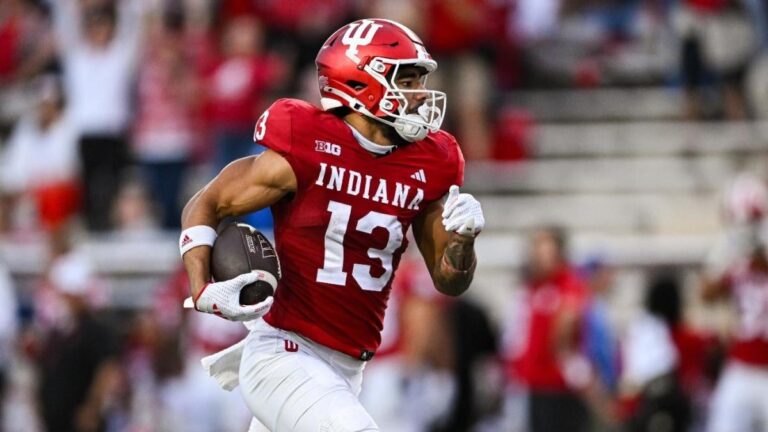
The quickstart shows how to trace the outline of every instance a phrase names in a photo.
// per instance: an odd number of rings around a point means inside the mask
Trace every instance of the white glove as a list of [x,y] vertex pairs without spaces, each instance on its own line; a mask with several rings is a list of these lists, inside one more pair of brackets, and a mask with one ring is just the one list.
[[234,321],[247,321],[259,318],[268,312],[274,299],[271,295],[261,302],[253,305],[241,305],[239,300],[240,290],[247,285],[260,280],[270,283],[275,289],[276,279],[271,273],[255,270],[249,273],[243,274],[229,280],[206,284],[193,302],[190,297],[184,302],[185,307],[193,307],[198,311],[215,314]]
[[442,222],[446,230],[450,232],[454,231],[461,235],[468,237],[474,237],[480,233],[484,227],[485,221],[480,203],[470,194],[464,193],[459,193],[459,188],[456,184],[450,187],[449,192],[442,215],[443,219]]

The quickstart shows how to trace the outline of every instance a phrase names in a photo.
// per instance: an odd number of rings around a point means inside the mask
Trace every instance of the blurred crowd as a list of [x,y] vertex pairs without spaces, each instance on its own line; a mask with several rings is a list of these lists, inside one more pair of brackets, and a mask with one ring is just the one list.
[[[179,306],[188,291],[181,267],[154,289],[150,308],[115,312],[106,301],[108,287],[76,245],[81,238],[117,235],[137,238],[179,229],[181,207],[190,194],[231,160],[263,150],[252,142],[253,122],[276,97],[318,100],[313,59],[325,36],[353,18],[373,16],[397,19],[420,34],[441,67],[430,85],[447,91],[451,102],[446,127],[458,135],[468,160],[525,158],[531,118],[504,95],[522,89],[671,85],[684,92],[681,117],[741,119],[764,115],[768,74],[761,55],[768,41],[767,8],[762,0],[290,0],[5,0],[0,3],[0,239],[11,242],[43,235],[48,239],[42,274],[34,283],[31,299],[18,299],[11,276],[0,261],[0,303],[15,313],[0,313],[0,431],[241,431],[250,417],[238,394],[221,391],[199,366],[199,359],[242,338],[245,328],[205,314],[183,313]],[[405,260],[392,293],[382,348],[368,367],[362,400],[385,431],[768,431],[768,277],[765,181],[746,176],[737,180],[727,194],[727,229],[702,268],[693,293],[684,290],[683,274],[660,268],[648,282],[641,312],[622,324],[609,306],[616,281],[611,257],[596,255],[581,263],[569,259],[568,233],[557,227],[542,227],[529,234],[528,256],[516,287],[499,287],[515,292],[501,324],[470,299],[438,297],[419,259]],[[721,332],[690,326],[689,307],[697,301],[733,301],[739,311]],[[269,229],[268,212],[247,216],[251,225]]]
[[[674,266],[653,268],[639,294],[641,308],[622,317],[615,309],[617,267],[605,256],[594,255],[578,262],[571,259],[567,232],[558,226],[542,226],[528,233],[526,259],[501,320],[495,321],[470,298],[449,299],[435,294],[425,268],[417,260],[407,261],[394,286],[382,349],[367,369],[362,399],[384,431],[470,431],[555,432],[566,431],[687,432],[768,431],[768,216],[768,191],[766,180],[745,172],[724,189],[723,207],[724,230],[691,281]],[[703,322],[692,319],[697,308],[716,316],[718,307],[727,309],[723,323],[711,318]]]
[[[393,287],[380,350],[367,366],[361,400],[384,431],[639,432],[768,431],[768,189],[764,180],[745,173],[726,189],[723,207],[725,227],[691,285],[685,283],[682,272],[671,267],[654,269],[640,295],[642,307],[621,319],[613,308],[617,269],[608,257],[595,255],[579,263],[570,258],[567,232],[557,226],[542,226],[528,233],[527,254],[515,286],[502,288],[513,292],[500,320],[494,320],[472,297],[449,298],[436,293],[427,270],[412,247],[405,256]],[[181,266],[154,289],[149,307],[128,313],[111,310],[105,300],[105,286],[87,258],[64,237],[57,237],[46,271],[35,284],[33,302],[18,315],[0,314],[0,377],[2,401],[0,424],[7,431],[245,431],[250,416],[238,393],[222,391],[200,366],[200,359],[243,338],[246,327],[211,315],[183,311],[179,306],[188,293],[187,278]],[[692,307],[702,302],[735,308],[723,326],[695,326]],[[12,282],[6,271],[0,272],[0,297],[7,309],[18,307]]]
[[[692,119],[725,117],[739,120],[767,112],[764,94],[768,86],[762,53],[768,39],[765,4],[759,0],[420,0],[377,1],[333,0],[284,3],[270,0],[5,0],[0,7],[0,190],[0,231],[59,230],[79,214],[88,233],[178,228],[180,207],[189,193],[233,159],[261,151],[251,142],[254,121],[275,98],[287,96],[318,102],[314,57],[325,36],[355,17],[378,16],[399,20],[421,34],[440,67],[431,85],[447,91],[451,99],[446,128],[457,135],[467,159],[518,160],[526,156],[535,119],[504,95],[515,89],[679,84],[685,95],[680,114]],[[254,225],[270,225],[268,214],[253,216]]]

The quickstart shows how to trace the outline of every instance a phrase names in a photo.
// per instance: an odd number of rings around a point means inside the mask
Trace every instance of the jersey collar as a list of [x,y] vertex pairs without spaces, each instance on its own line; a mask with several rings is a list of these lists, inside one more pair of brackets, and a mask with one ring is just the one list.
[[356,140],[365,150],[378,155],[383,155],[387,154],[391,152],[395,149],[396,145],[383,145],[377,144],[363,136],[363,135],[352,126],[345,122],[352,132],[353,135]]

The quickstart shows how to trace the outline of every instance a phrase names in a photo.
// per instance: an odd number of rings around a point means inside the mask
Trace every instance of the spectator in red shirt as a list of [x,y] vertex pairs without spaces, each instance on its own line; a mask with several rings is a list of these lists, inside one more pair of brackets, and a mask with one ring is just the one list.
[[27,107],[23,102],[27,95],[24,81],[31,78],[52,64],[55,49],[51,30],[44,11],[45,7],[39,2],[16,0],[0,1],[0,134],[5,133]]
[[0,5],[0,86],[19,78],[29,78],[51,62],[54,52],[53,40],[46,15],[46,7],[44,3],[39,1],[7,0]]
[[[317,54],[317,42],[325,38],[328,33],[339,27],[352,18],[356,3],[373,3],[371,2],[355,2],[348,0],[293,0],[289,2],[278,0],[251,0],[259,17],[268,23],[267,38],[269,49],[279,54],[282,59],[291,66],[289,72],[298,77],[308,74],[314,76],[316,67],[314,61]],[[297,85],[300,80],[296,79],[285,83],[285,91],[290,94],[294,94],[300,89]],[[242,3],[248,0],[229,0],[230,4]],[[230,13],[235,13],[238,8],[230,7]],[[367,16],[380,16],[375,13]]]
[[[266,101],[274,96],[272,92],[279,88],[284,77],[284,66],[278,58],[263,51],[263,31],[261,22],[252,16],[242,15],[233,18],[225,23],[221,43],[221,57],[214,61],[214,65],[207,77],[208,114],[215,147],[214,168],[216,172],[232,161],[243,157],[260,153],[266,149],[253,141],[254,124],[266,106]],[[270,229],[272,225],[271,214],[268,208],[246,216],[245,221],[261,229]]]
[[491,148],[489,102],[492,98],[492,90],[494,79],[491,67],[491,49],[503,39],[504,8],[502,3],[486,0],[456,0],[452,1],[422,0],[425,5],[425,39],[438,59],[443,58],[437,78],[441,80],[442,85],[449,94],[456,95],[447,120],[453,125],[463,146],[462,150],[467,159],[485,159],[491,156]]
[[722,298],[733,299],[738,311],[738,321],[733,333],[726,366],[720,378],[712,398],[708,430],[712,432],[739,430],[768,430],[768,222],[765,216],[768,209],[768,191],[762,178],[742,173],[725,194],[727,226],[723,236],[711,251],[705,270],[702,291],[704,299],[710,301]]
[[18,1],[10,1],[5,3],[0,11],[0,82],[7,81],[14,73],[18,64],[18,57],[20,33],[20,18],[17,12],[20,6]]
[[530,249],[530,260],[523,303],[520,316],[515,317],[514,331],[519,332],[513,339],[511,348],[509,374],[527,387],[529,394],[529,428],[532,432],[585,431],[589,424],[588,410],[578,391],[587,388],[590,380],[589,363],[579,354],[580,322],[585,312],[589,297],[587,288],[567,261],[565,243],[565,234],[558,227],[536,229],[531,238]]
[[144,60],[140,66],[138,84],[138,106],[136,120],[134,125],[133,150],[137,160],[142,168],[147,187],[160,213],[163,228],[171,230],[179,228],[181,209],[179,204],[182,181],[194,152],[196,134],[199,130],[197,119],[199,101],[197,97],[199,86],[196,70],[188,66],[193,57],[188,47],[191,43],[184,30],[182,18],[177,14],[168,14],[164,17],[157,12],[149,29],[153,44],[147,47]]
[[279,81],[281,66],[275,58],[262,51],[262,27],[258,20],[249,16],[240,16],[226,22],[221,43],[221,56],[216,62],[208,77],[207,90],[211,127],[213,131],[216,150],[215,163],[217,171],[233,160],[263,151],[263,148],[256,148],[253,142],[253,127],[258,117],[265,107],[265,101]]

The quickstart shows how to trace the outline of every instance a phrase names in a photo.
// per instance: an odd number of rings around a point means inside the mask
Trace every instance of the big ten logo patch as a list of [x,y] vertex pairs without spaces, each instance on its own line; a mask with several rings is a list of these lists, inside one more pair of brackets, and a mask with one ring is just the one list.
[[316,140],[315,143],[316,144],[315,151],[321,152],[338,156],[341,154],[341,150],[340,145],[320,140]]

